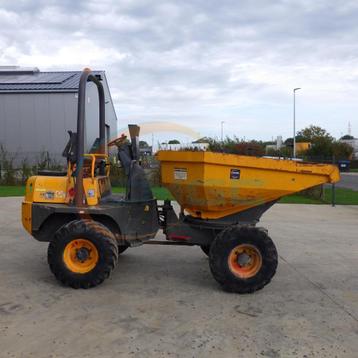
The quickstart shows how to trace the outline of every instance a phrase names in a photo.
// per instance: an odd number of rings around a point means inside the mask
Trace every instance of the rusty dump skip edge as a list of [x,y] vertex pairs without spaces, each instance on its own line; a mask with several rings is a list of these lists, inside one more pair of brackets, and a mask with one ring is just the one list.
[[[340,178],[338,168],[334,165],[303,162],[288,160],[264,158],[209,152],[171,151],[161,151],[157,153],[157,158],[161,163],[162,184],[169,189],[181,206],[194,217],[210,219],[216,219],[244,211],[262,204],[275,201],[284,196],[289,195],[320,184],[337,182]],[[230,175],[236,171],[236,177]]]
[[329,177],[328,183],[337,183],[340,179],[339,168],[333,164],[328,164],[307,162],[276,158],[278,159],[249,156],[212,152],[167,151],[159,151],[156,156],[159,161],[184,162],[194,162],[212,164],[219,166],[238,166],[244,168],[249,168],[265,170],[265,169],[282,171],[287,172],[294,172],[302,174],[323,175]]

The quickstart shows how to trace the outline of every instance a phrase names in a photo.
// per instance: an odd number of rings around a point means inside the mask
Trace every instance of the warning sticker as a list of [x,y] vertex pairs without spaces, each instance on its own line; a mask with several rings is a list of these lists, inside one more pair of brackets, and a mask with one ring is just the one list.
[[174,168],[174,179],[177,180],[187,180],[187,169],[185,168]]
[[230,179],[240,179],[240,169],[231,169],[230,174]]

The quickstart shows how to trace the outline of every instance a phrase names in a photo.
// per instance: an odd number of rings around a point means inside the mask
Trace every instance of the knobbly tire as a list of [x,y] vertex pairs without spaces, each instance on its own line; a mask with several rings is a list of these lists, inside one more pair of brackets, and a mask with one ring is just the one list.
[[261,289],[270,282],[276,271],[278,263],[278,257],[276,248],[273,242],[268,235],[265,230],[254,227],[244,226],[233,226],[225,229],[216,236],[211,246],[209,259],[210,267],[213,276],[220,284],[225,291],[240,293],[251,293]]
[[200,245],[202,251],[208,256],[210,256],[210,245]]
[[67,286],[74,288],[83,288],[85,289],[97,286],[110,276],[118,261],[118,246],[114,236],[105,226],[92,220],[76,220],[65,225],[56,232],[54,240],[50,242],[48,249],[48,261],[50,269],[57,279]]

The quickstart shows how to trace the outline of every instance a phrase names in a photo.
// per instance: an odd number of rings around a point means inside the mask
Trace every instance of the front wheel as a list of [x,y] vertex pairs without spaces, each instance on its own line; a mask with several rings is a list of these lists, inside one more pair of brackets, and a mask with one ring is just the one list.
[[277,250],[273,242],[264,230],[253,227],[245,227],[233,226],[222,231],[213,241],[210,252],[210,268],[214,278],[220,283],[223,289],[230,292],[243,293],[251,293],[260,289],[270,282],[276,271],[278,260]]
[[114,235],[103,225],[97,222],[90,220],[76,220],[65,225],[56,232],[54,240],[50,242],[48,250],[48,262],[51,270],[57,279],[67,286],[74,288],[88,288],[96,286],[103,282],[110,274],[114,268],[118,260],[118,247]]

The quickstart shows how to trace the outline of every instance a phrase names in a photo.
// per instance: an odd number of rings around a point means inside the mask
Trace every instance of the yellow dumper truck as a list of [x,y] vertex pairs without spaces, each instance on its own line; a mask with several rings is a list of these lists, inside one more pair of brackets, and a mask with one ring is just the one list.
[[[22,208],[22,221],[25,228],[36,240],[49,242],[48,255],[49,267],[57,279],[65,285],[75,288],[91,288],[101,283],[110,275],[118,260],[118,255],[128,248],[144,244],[155,244],[200,246],[209,257],[210,268],[213,276],[225,290],[240,293],[249,293],[260,289],[270,282],[276,271],[278,261],[276,249],[265,228],[257,226],[261,215],[283,196],[324,183],[336,183],[339,179],[338,169],[331,165],[306,163],[288,160],[260,158],[208,152],[174,151],[161,151],[156,155],[161,164],[162,184],[168,188],[180,206],[179,212],[175,211],[169,199],[160,204],[154,198],[139,161],[139,126],[133,125],[129,126],[131,142],[123,136],[105,144],[105,107],[103,87],[99,78],[86,69],[79,82],[77,132],[72,133],[63,154],[68,163],[66,172],[43,171],[28,180]],[[99,137],[96,146],[88,153],[84,153],[84,140],[86,85],[90,81],[97,86],[99,97]],[[117,146],[119,159],[128,177],[125,196],[112,194],[109,176],[110,166],[106,148],[107,144]],[[162,230],[167,240],[154,240],[158,230]]]

